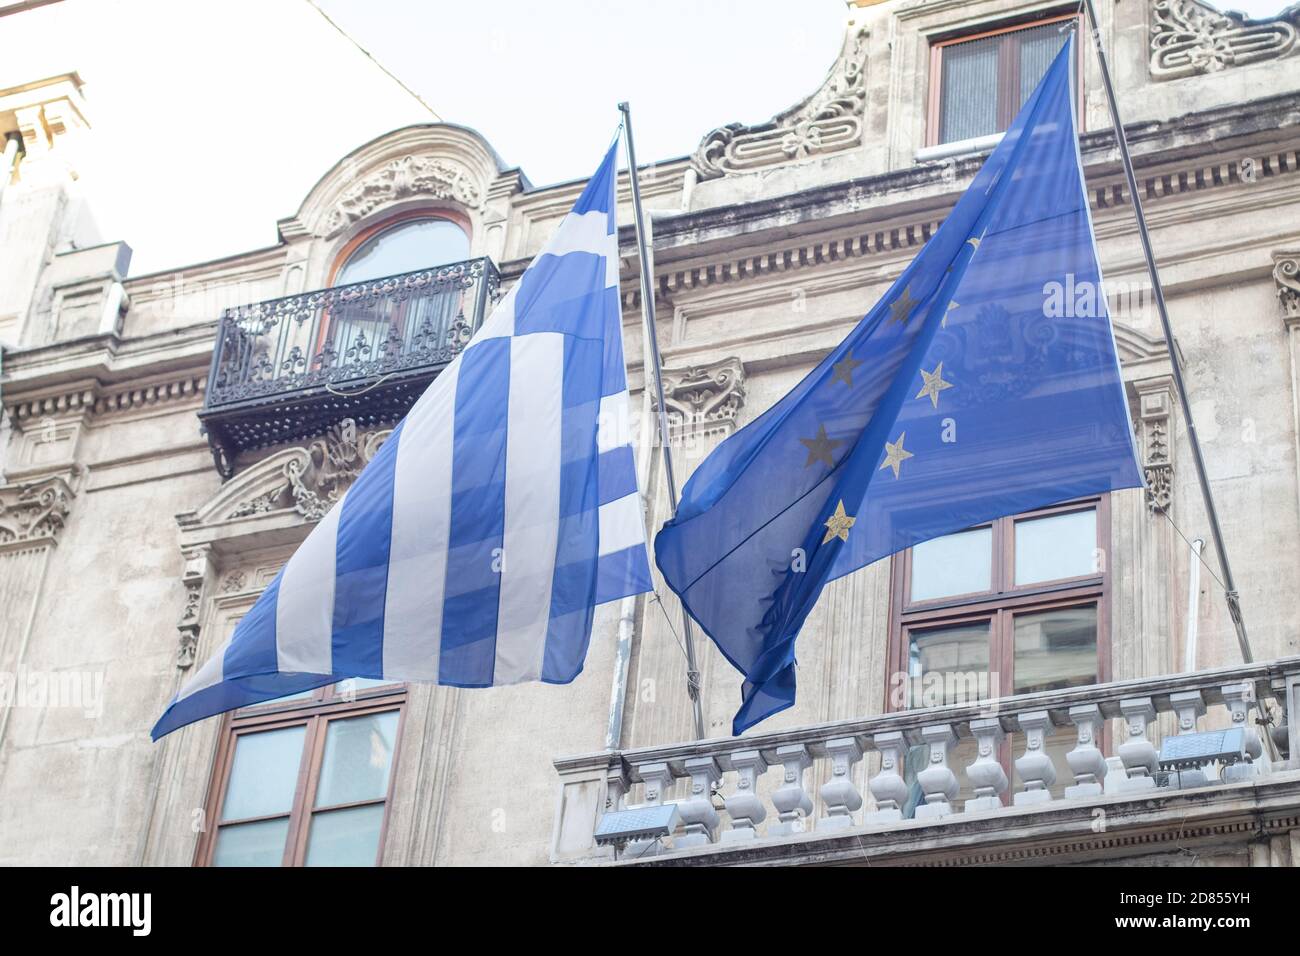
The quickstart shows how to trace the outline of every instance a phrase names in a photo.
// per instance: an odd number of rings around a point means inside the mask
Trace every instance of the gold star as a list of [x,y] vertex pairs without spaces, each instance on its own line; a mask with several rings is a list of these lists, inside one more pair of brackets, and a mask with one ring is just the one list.
[[955,309],[960,307],[958,303],[952,300],[949,304],[941,320],[941,327],[946,327],[947,317],[947,313]]
[[822,544],[826,544],[835,537],[847,542],[848,533],[855,523],[856,519],[846,514],[843,501],[839,500],[835,513],[831,515],[825,523],[827,530]]
[[981,239],[976,237],[972,237],[965,240],[972,245],[973,249],[977,251],[980,245]]
[[833,450],[843,444],[843,440],[833,440],[828,437],[824,425],[819,425],[818,434],[813,438],[800,438],[801,442],[808,448],[808,456],[804,468],[809,467],[818,461],[823,461],[829,467],[834,467]]
[[891,313],[891,321],[905,324],[910,317],[910,313],[918,303],[910,297],[910,285],[904,289],[902,294],[890,305]]
[[942,362],[939,362],[933,372],[927,372],[922,368],[920,372],[924,383],[923,387],[915,397],[919,399],[927,396],[931,399],[933,407],[937,409],[938,401],[938,393],[943,390],[954,387],[953,384],[942,379]]
[[886,442],[887,454],[879,469],[891,467],[896,479],[899,477],[901,462],[914,456],[913,453],[906,451],[903,447],[906,432],[902,432],[896,443]]
[[848,386],[852,386],[852,374],[854,369],[865,363],[853,359],[851,351],[846,353],[845,357],[840,361],[833,364],[834,373],[831,382],[842,381]]

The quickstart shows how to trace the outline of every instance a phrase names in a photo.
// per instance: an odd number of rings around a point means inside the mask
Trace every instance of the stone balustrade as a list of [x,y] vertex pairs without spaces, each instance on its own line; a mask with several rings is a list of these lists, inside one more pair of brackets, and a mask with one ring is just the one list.
[[[909,755],[924,754],[924,765],[910,768],[921,793],[911,816],[921,821],[1004,813],[1114,795],[1151,796],[1248,779],[1278,768],[1300,769],[1300,747],[1294,715],[1300,706],[1300,657],[1193,673],[1124,681],[839,721],[745,737],[715,739],[556,760],[561,782],[552,855],[556,861],[612,856],[612,848],[596,848],[590,835],[604,812],[671,801],[679,780],[689,781],[687,796],[676,800],[681,822],[671,838],[624,847],[625,855],[657,855],[702,846],[788,839],[811,830],[820,834],[857,827],[884,828],[900,825],[911,788],[904,773]],[[1246,760],[1216,772],[1194,771],[1171,775],[1160,772],[1156,721],[1168,712],[1175,734],[1237,726],[1245,729]],[[1046,750],[1048,737],[1072,727],[1074,744],[1061,766]],[[1019,786],[1014,792],[998,753],[1011,733],[1019,751],[1012,755]],[[966,766],[954,766],[954,752],[960,740],[973,739],[975,755]],[[862,761],[874,751],[880,758],[864,789]],[[1107,721],[1115,721],[1112,755],[1102,752]],[[781,773],[779,784],[765,779],[772,769]],[[973,796],[957,800],[964,784]]]

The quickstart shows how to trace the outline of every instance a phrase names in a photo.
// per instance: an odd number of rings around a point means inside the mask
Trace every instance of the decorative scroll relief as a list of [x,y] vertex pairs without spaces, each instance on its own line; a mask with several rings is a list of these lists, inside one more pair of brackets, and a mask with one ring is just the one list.
[[56,476],[41,480],[9,486],[0,486],[0,547],[7,545],[25,546],[45,542],[54,543],[63,529],[75,493],[64,478]]
[[1287,319],[1300,318],[1300,250],[1294,251],[1278,252],[1274,254],[1275,265],[1273,275],[1277,285],[1277,293]]
[[302,448],[291,449],[280,468],[282,479],[268,489],[240,501],[224,516],[228,519],[237,519],[291,507],[309,521],[317,521],[323,517],[370,461],[392,431],[388,429],[359,436],[354,419],[348,418],[331,427],[323,437]]
[[329,237],[366,216],[381,206],[414,196],[451,200],[475,209],[482,204],[482,192],[468,170],[458,164],[436,158],[408,155],[390,161],[344,192],[325,219],[325,236]]
[[1193,0],[1158,0],[1153,4],[1150,49],[1150,74],[1157,79],[1171,79],[1198,74],[1215,72],[1226,68],[1290,55],[1297,49],[1297,29],[1300,25],[1300,3],[1289,7],[1275,17],[1263,20],[1254,20],[1232,11],[1221,13],[1213,7]]
[[751,126],[735,123],[716,129],[706,135],[691,158],[692,166],[701,179],[710,179],[798,160],[809,156],[834,152],[855,146],[861,141],[866,98],[865,78],[867,29],[862,27],[850,31],[840,55],[820,89],[804,101],[761,125]]
[[738,414],[745,401],[744,370],[740,358],[730,357],[712,364],[681,369],[664,369],[663,376],[666,411],[669,422],[669,440],[675,445],[682,445],[688,454],[695,452],[702,453],[715,441],[727,437],[735,430]]

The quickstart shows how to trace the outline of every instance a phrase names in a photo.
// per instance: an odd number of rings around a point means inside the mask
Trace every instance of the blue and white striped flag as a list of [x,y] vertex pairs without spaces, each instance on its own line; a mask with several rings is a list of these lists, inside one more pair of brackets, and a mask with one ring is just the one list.
[[152,730],[154,739],[204,717],[354,677],[481,687],[532,681],[568,683],[583,669],[595,605],[652,589],[628,420],[628,400],[622,343],[615,208],[616,146],[612,147],[560,228],[461,353],[432,383],[340,501],[317,525],[227,640],[181,690]]

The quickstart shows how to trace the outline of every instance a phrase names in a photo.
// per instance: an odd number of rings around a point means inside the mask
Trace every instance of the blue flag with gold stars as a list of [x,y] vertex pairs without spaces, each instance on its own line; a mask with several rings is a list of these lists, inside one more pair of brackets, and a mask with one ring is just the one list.
[[785,397],[714,450],[686,483],[678,512],[656,536],[656,561],[666,581],[726,657],[745,677],[734,734],[794,704],[796,637],[826,583],[917,543],[1000,517],[1083,496],[1142,485],[1095,248],[1075,130],[1071,37],[941,228],[849,336]]

